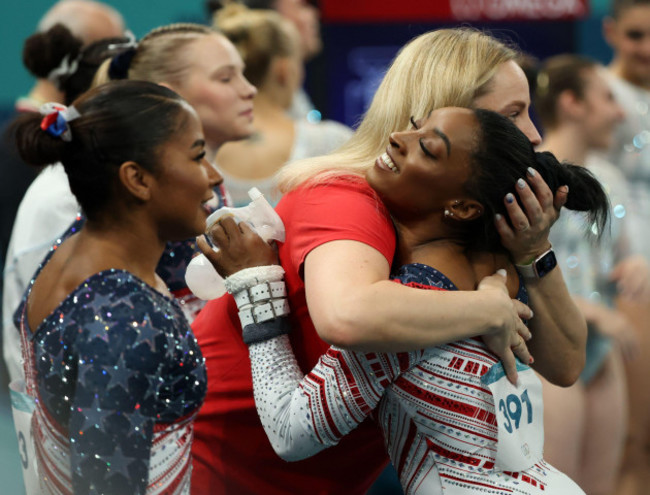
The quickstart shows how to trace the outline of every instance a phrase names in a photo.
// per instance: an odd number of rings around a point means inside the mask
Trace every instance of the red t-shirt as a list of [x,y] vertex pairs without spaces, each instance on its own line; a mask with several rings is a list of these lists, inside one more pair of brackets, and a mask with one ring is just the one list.
[[[192,494],[262,494],[267,495],[306,494],[315,495],[333,494],[360,495],[366,492],[386,464],[387,458],[380,430],[373,422],[367,420],[337,445],[303,461],[288,464],[275,454],[262,427],[255,408],[248,350],[242,340],[236,305],[232,297],[228,295],[207,304],[192,325],[207,364],[208,378],[208,392],[195,423],[193,450]],[[286,242],[279,245],[280,260],[284,268],[293,322],[291,339],[295,353],[304,372],[309,372],[330,345],[319,338],[308,315],[301,272],[305,256],[316,247],[332,240],[358,240],[378,250],[391,262],[395,247],[395,233],[386,209],[364,180],[341,179],[312,187],[302,187],[286,195],[276,208],[286,227]]]

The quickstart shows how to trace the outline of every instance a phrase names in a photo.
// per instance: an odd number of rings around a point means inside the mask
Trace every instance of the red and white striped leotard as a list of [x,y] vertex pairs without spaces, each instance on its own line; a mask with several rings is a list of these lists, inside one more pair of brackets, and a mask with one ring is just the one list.
[[[415,352],[391,354],[349,352],[331,347],[307,376],[303,376],[297,365],[287,335],[250,346],[256,403],[263,425],[276,452],[288,461],[308,457],[329,446],[334,445],[373,411],[382,429],[387,448],[406,494],[555,494],[572,495],[584,492],[567,477],[540,459],[533,460],[527,469],[517,472],[504,471],[497,464],[497,417],[499,413],[491,389],[480,380],[499,360],[479,339],[470,339]],[[422,289],[457,290],[445,276],[427,265],[413,264],[402,267],[397,281]],[[513,418],[524,421],[526,409],[525,403],[517,412]],[[523,285],[518,298],[528,299]]]

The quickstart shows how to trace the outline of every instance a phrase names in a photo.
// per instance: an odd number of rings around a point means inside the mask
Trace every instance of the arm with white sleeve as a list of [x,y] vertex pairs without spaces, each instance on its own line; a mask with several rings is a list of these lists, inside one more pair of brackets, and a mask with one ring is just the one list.
[[242,270],[226,279],[226,288],[234,296],[238,306],[244,341],[249,347],[256,407],[263,426],[276,453],[286,461],[296,461],[309,457],[326,448],[337,444],[341,438],[359,425],[378,404],[387,386],[403,371],[416,364],[423,352],[398,353],[358,353],[330,347],[308,374],[304,375],[298,365],[287,334],[290,328],[282,268],[278,266],[266,266]]

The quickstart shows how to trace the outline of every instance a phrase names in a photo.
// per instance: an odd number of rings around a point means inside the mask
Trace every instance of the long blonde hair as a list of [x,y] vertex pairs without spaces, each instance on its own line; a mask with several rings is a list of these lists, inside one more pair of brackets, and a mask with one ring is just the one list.
[[383,79],[359,127],[347,143],[330,155],[296,161],[283,167],[276,177],[280,191],[285,193],[308,181],[316,178],[320,181],[344,174],[363,176],[386,147],[390,132],[407,128],[411,116],[418,118],[425,116],[432,110],[448,106],[471,107],[474,100],[488,91],[490,81],[501,64],[516,58],[518,52],[485,33],[469,28],[435,30],[418,36],[401,49]]

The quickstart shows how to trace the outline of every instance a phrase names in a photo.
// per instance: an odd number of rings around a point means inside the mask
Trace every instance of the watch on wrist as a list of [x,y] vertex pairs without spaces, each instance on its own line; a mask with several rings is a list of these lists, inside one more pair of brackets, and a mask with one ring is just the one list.
[[546,251],[534,259],[531,264],[519,265],[520,264],[515,265],[520,274],[525,278],[536,279],[542,278],[555,268],[557,264],[557,261],[553,249],[551,248]]

